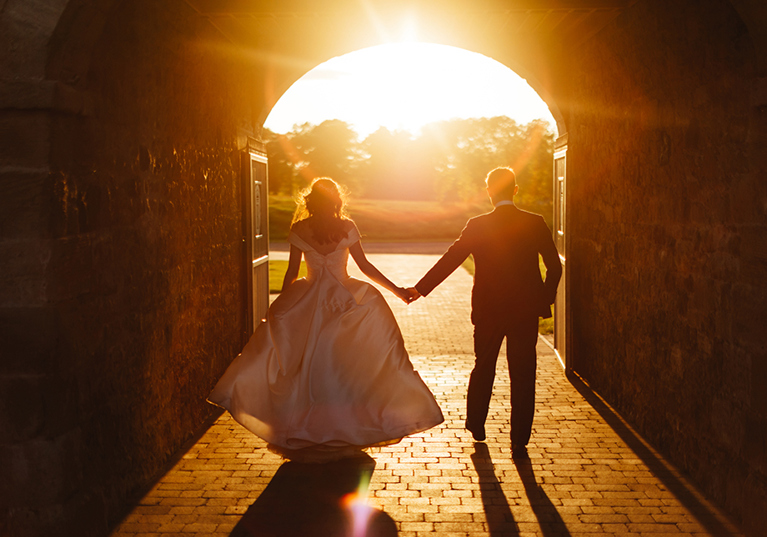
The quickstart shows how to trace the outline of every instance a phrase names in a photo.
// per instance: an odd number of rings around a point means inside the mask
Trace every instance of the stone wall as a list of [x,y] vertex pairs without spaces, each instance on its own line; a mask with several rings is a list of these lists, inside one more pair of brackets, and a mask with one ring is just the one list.
[[571,313],[573,318],[572,353],[576,370],[652,442],[695,478],[705,491],[739,517],[754,536],[767,525],[767,361],[763,330],[767,307],[767,158],[767,123],[751,38],[742,22],[726,1],[645,2],[636,3],[581,51],[567,72],[569,145],[568,166]]
[[[260,111],[254,110],[252,66],[182,1],[133,0],[104,4],[103,31],[80,64],[88,64],[87,77],[62,80],[27,80],[24,84],[52,97],[25,104],[23,91],[1,113],[3,140],[0,156],[4,180],[0,225],[4,275],[2,291],[2,362],[0,375],[4,396],[0,416],[0,475],[0,504],[9,508],[0,515],[0,533],[16,535],[103,535],[116,519],[126,498],[142,489],[215,411],[204,399],[223,369],[241,349],[245,328],[245,282],[239,152]],[[56,45],[65,47],[79,36],[75,31]]]
[[[0,535],[102,535],[119,514],[120,501],[144,487],[212,412],[203,397],[242,344],[245,308],[238,151],[266,113],[262,103],[288,78],[250,62],[267,61],[248,50],[236,50],[181,0],[0,0]],[[767,171],[767,84],[755,71],[755,20],[741,21],[726,0],[664,2],[641,0],[585,45],[534,61],[559,80],[554,88],[569,135],[568,170],[568,264],[575,370],[756,535],[766,526],[767,354],[762,338],[765,313]],[[277,27],[278,56],[318,58],[299,47],[315,41],[290,37]],[[732,0],[742,12],[764,13],[757,0]],[[293,71],[314,63],[281,62]],[[253,43],[268,48],[270,39],[250,36]]]

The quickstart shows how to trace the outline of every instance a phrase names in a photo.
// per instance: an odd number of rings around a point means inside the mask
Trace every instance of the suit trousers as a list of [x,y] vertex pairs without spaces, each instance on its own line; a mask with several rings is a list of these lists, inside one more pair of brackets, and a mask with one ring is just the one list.
[[538,334],[538,317],[531,315],[516,319],[475,322],[474,337],[475,365],[471,373],[467,396],[467,427],[472,428],[484,426],[493,389],[497,360],[502,342],[506,339],[508,368],[511,382],[511,440],[513,445],[526,446],[530,438],[535,406],[535,387],[537,360],[536,349]]

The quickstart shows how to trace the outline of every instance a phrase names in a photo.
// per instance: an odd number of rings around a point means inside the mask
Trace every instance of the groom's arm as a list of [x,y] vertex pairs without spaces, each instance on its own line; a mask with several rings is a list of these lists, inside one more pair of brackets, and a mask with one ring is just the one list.
[[426,296],[460,266],[467,257],[471,254],[472,246],[470,222],[464,229],[460,236],[449,248],[437,262],[415,286],[415,288],[421,296]]
[[541,216],[539,227],[539,245],[538,249],[546,268],[546,276],[544,284],[546,292],[547,299],[551,305],[555,300],[558,285],[562,275],[562,267],[558,252],[555,245],[552,233]]

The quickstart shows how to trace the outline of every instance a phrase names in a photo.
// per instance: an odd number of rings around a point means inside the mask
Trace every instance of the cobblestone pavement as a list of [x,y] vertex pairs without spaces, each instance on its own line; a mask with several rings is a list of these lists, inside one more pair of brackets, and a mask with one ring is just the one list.
[[[371,449],[367,459],[322,465],[287,463],[265,449],[265,443],[234,422],[227,414],[222,415],[134,507],[114,533],[115,537],[175,535],[281,535],[472,536],[654,536],[740,535],[736,527],[602,401],[579,382],[567,380],[553,350],[542,337],[539,341],[537,404],[528,462],[514,462],[509,453],[509,381],[501,358],[487,425],[487,442],[475,443],[463,427],[466,383],[473,363],[469,301],[471,278],[460,269],[428,297],[407,306],[392,297],[388,297],[402,329],[414,365],[434,393],[446,417],[445,423],[391,446]],[[369,255],[370,259],[395,282],[411,286],[438,258],[433,255]],[[368,533],[359,531],[360,520],[368,520]],[[299,528],[301,523],[309,524],[314,531]]]

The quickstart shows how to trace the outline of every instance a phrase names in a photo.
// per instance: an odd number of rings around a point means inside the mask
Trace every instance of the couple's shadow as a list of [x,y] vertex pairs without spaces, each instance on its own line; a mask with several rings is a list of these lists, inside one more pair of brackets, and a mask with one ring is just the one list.
[[[528,529],[520,530],[496,475],[495,470],[487,445],[481,442],[473,444],[475,451],[470,456],[479,478],[481,496],[490,535],[494,537],[514,537],[526,533],[536,533]],[[537,522],[543,537],[568,537],[570,533],[556,508],[536,480],[530,459],[513,460],[530,505],[535,520],[525,517],[519,522],[528,523]]]
[[357,457],[324,464],[310,464],[286,461],[278,470],[268,485],[258,498],[248,509],[230,535],[236,537],[268,536],[273,537],[348,537],[397,537],[396,523],[383,511],[369,507],[364,501],[364,493],[375,468],[375,461],[368,455],[362,454]]

